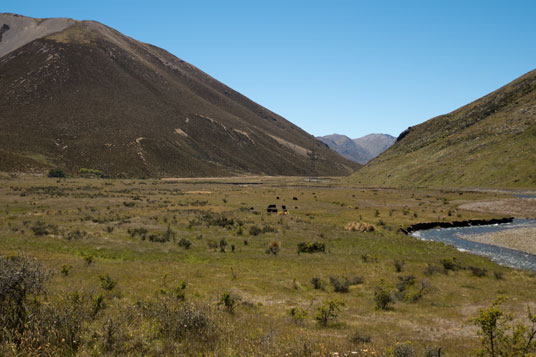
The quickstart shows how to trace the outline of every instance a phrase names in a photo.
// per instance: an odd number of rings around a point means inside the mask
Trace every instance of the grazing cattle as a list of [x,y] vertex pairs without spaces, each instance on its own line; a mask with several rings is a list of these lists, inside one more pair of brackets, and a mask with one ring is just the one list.
[[297,197],[293,197],[293,200],[297,201],[299,199]]
[[275,204],[272,204],[268,205],[267,209],[267,213],[277,213],[278,211],[278,210]]

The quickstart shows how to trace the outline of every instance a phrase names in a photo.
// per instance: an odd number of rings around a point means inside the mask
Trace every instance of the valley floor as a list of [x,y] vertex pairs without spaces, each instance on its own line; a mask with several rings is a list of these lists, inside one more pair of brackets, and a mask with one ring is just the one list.
[[[29,320],[26,330],[0,334],[0,354],[149,355],[335,355],[372,355],[411,349],[419,355],[442,348],[443,355],[465,356],[481,347],[477,328],[471,320],[499,296],[508,298],[500,307],[518,321],[526,321],[527,306],[536,311],[536,274],[500,266],[487,259],[459,251],[443,244],[421,241],[397,232],[401,227],[420,222],[497,218],[511,216],[536,218],[531,201],[508,192],[444,189],[386,189],[342,186],[337,179],[326,178],[312,182],[296,177],[252,177],[219,179],[117,180],[82,178],[59,179],[1,175],[0,180],[0,257],[35,258],[52,277],[43,280],[47,293],[34,292],[39,306],[29,305],[43,321],[54,316],[52,327],[43,332],[39,321]],[[349,222],[368,223],[375,227],[371,233],[345,230]],[[276,205],[278,213],[267,213],[267,206]],[[511,241],[512,237],[498,237],[492,242]],[[62,321],[82,321],[66,328]],[[391,301],[382,306],[381,296]],[[520,248],[534,249],[527,243]]]

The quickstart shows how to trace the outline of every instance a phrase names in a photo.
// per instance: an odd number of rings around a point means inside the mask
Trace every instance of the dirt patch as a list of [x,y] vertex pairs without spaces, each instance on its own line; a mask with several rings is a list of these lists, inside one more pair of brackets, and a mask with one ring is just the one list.
[[508,199],[489,201],[472,202],[463,204],[458,207],[459,209],[464,210],[483,212],[496,213],[512,216],[531,218],[536,218],[536,199],[532,198],[515,198],[513,199]]
[[457,235],[461,238],[466,240],[498,246],[517,250],[530,253],[536,255],[536,228],[523,228],[519,229],[514,229],[491,233],[472,235]]

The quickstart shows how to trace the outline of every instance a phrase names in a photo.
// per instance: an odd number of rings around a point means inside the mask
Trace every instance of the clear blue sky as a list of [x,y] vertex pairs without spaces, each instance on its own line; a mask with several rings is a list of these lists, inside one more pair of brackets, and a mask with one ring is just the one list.
[[0,12],[11,12],[33,17],[66,17],[97,20],[133,38],[156,45],[191,63],[229,86],[315,135],[339,133],[355,138],[373,132],[383,132],[396,136],[407,127],[453,110],[492,91],[536,67],[536,0],[462,0],[338,1],[290,0],[164,1],[106,0],[81,1],[65,0],[1,0]]

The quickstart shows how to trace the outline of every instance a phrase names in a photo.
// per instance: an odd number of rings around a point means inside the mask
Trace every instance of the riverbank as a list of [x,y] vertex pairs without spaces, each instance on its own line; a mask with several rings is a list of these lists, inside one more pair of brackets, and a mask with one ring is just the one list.
[[512,249],[536,255],[536,228],[523,228],[519,229],[513,229],[490,233],[478,234],[457,234],[457,237],[466,240]]

